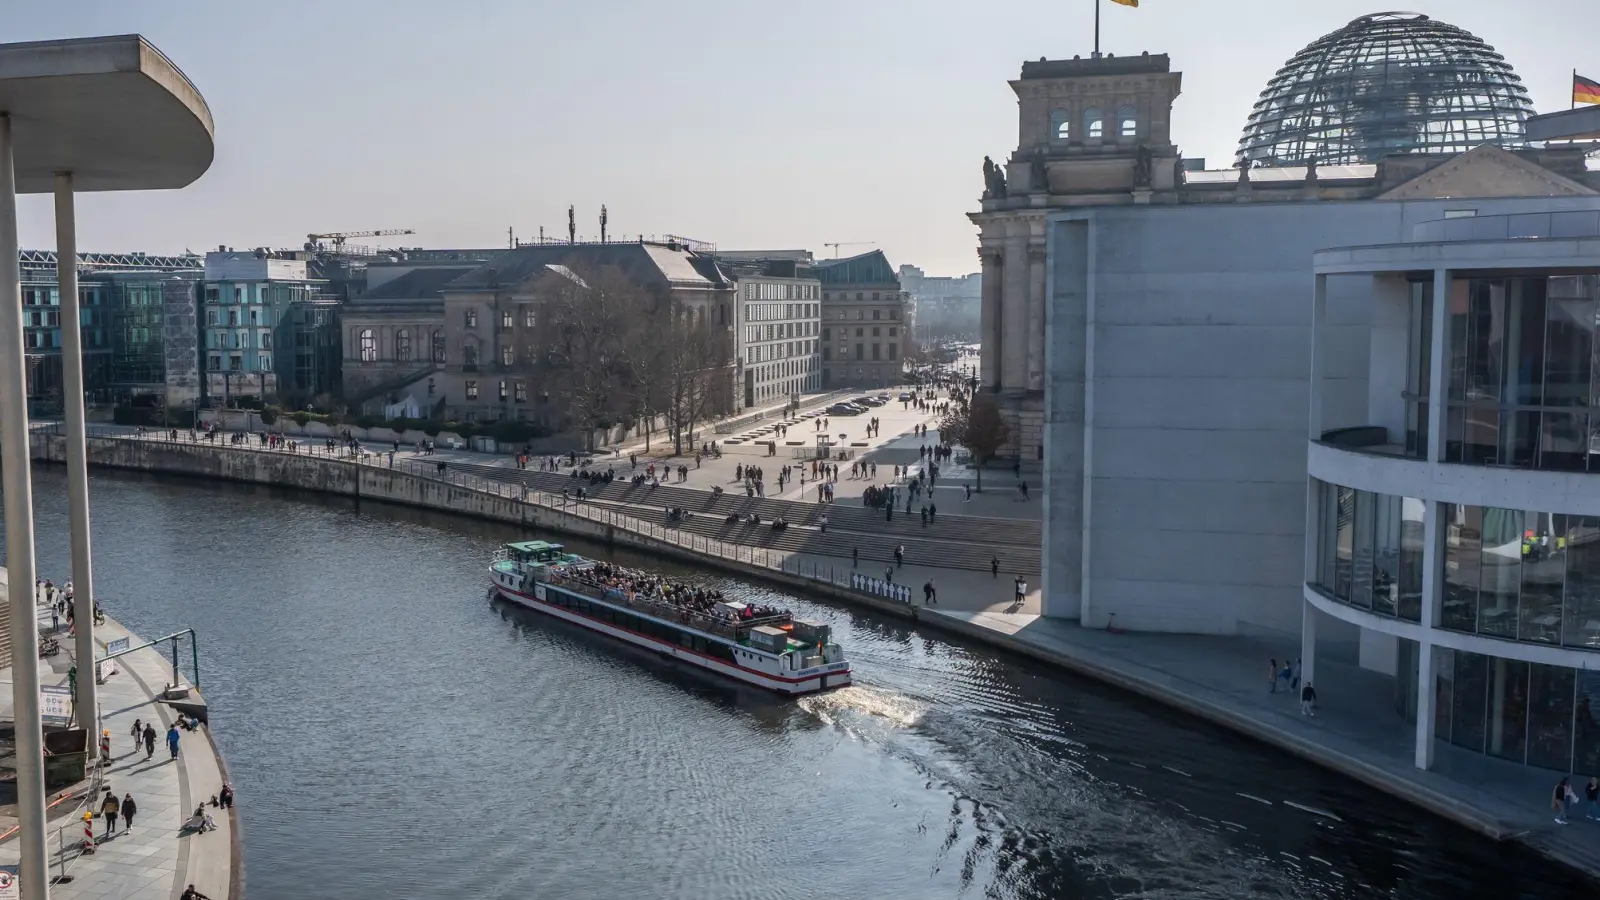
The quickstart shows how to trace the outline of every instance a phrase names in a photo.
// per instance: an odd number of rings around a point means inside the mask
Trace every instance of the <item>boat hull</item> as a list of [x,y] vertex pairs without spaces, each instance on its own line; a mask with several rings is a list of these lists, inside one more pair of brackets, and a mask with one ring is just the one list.
[[[836,689],[852,684],[852,674],[847,662],[840,668],[816,674],[804,674],[800,677],[784,678],[740,667],[675,644],[630,630],[548,602],[535,595],[516,590],[492,580],[492,589],[507,601],[654,652],[662,656],[748,684],[755,685],[780,694],[796,696]],[[534,591],[549,587],[538,585]]]

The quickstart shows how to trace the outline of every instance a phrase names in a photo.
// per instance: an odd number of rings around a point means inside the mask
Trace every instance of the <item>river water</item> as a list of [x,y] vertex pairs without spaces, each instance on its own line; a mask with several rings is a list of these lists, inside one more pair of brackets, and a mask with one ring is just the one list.
[[[881,617],[822,604],[715,575],[616,554],[614,560],[662,569],[829,622],[854,662],[856,687],[789,702],[715,680],[485,597],[485,564],[510,530],[416,510],[251,487],[98,472],[92,480],[98,590],[113,616],[147,637],[195,626],[200,635],[202,685],[240,800],[247,900],[318,897],[609,898],[907,898],[1487,898],[1583,896],[1581,883],[1515,847],[1496,845],[1333,774],[1112,690]],[[41,574],[62,580],[69,573],[63,470],[34,469]],[[577,551],[605,556],[604,549],[568,541]]]

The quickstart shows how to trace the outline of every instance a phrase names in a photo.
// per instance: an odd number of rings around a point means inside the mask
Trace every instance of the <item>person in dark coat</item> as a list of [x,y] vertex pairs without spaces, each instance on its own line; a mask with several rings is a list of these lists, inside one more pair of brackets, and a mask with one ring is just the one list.
[[130,792],[127,792],[121,802],[120,811],[125,823],[124,826],[125,831],[131,829],[137,810],[137,806]]

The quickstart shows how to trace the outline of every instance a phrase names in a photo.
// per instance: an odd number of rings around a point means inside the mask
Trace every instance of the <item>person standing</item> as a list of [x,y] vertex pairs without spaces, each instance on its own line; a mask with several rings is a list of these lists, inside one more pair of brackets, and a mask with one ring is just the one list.
[[130,792],[125,794],[120,807],[121,814],[124,821],[124,832],[131,830],[137,810],[137,806]]
[[1585,788],[1585,793],[1589,803],[1588,811],[1585,816],[1591,820],[1600,818],[1600,780],[1592,776]]
[[1566,812],[1569,799],[1576,799],[1568,777],[1563,776],[1553,790],[1551,798],[1551,805],[1556,814],[1554,819],[1555,823],[1564,825],[1568,824]]
[[859,548],[852,546],[852,568],[857,568],[859,561]]
[[1302,715],[1313,716],[1315,715],[1313,707],[1316,699],[1316,694],[1312,685],[1310,682],[1305,682],[1300,691],[1300,702]]
[[1269,658],[1269,693],[1275,693],[1278,681],[1279,668],[1275,658]]
[[174,724],[169,727],[167,734],[167,742],[172,759],[177,759],[179,755],[180,733],[177,725]]
[[1000,564],[997,555],[992,555],[990,565],[992,577],[993,579],[997,580]]
[[925,605],[937,605],[936,592],[933,581],[931,578],[924,584]]
[[151,723],[146,723],[144,727],[142,735],[147,755],[147,760],[153,757],[154,747],[156,736],[156,732]]
[[902,543],[896,547],[894,554],[896,568],[903,567],[905,555],[905,549]]
[[1020,575],[1015,577],[1014,582],[1014,605],[1018,607],[1022,607],[1027,591],[1027,583]]
[[106,823],[105,834],[108,838],[114,832],[120,808],[120,803],[113,792],[108,787],[102,803],[102,816]]

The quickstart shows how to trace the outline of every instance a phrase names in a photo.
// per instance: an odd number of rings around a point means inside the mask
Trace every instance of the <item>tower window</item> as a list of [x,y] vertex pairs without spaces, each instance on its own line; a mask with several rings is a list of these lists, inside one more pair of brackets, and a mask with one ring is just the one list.
[[1056,109],[1051,114],[1050,127],[1051,139],[1057,141],[1068,141],[1071,135],[1070,120],[1070,115],[1066,110]]
[[1137,112],[1132,106],[1125,106],[1118,109],[1117,116],[1119,138],[1130,139],[1137,136]]
[[1085,132],[1088,139],[1093,140],[1100,140],[1103,136],[1103,115],[1098,107],[1090,107],[1084,112],[1085,126]]

